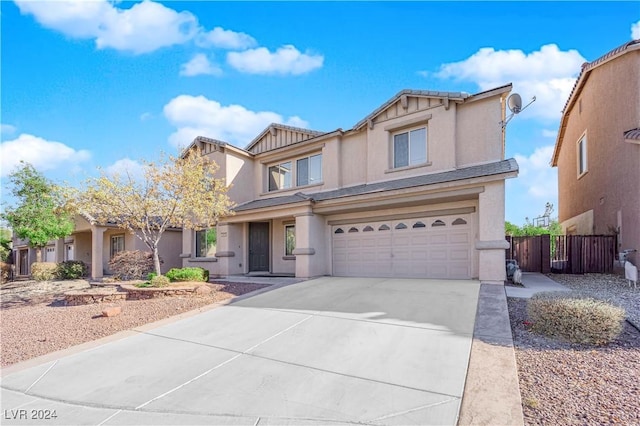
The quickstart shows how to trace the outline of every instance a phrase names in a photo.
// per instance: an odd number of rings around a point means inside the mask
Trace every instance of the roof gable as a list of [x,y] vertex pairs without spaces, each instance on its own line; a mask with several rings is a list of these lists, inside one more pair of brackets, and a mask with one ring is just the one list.
[[468,93],[464,92],[432,91],[428,90],[412,90],[406,89],[401,91],[364,118],[354,125],[353,129],[358,130],[366,125],[373,126],[377,120],[384,120],[406,114],[431,108],[438,106],[443,106],[448,110],[451,102],[461,103],[479,96],[491,96],[494,92],[497,94],[511,90],[511,84],[510,84],[472,95]]
[[255,155],[267,151],[305,141],[324,134],[324,132],[272,123],[257,136],[245,149]]

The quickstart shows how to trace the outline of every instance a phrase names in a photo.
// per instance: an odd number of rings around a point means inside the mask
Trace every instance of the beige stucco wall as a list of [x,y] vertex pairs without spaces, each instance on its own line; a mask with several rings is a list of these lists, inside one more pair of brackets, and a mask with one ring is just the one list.
[[476,248],[479,252],[479,279],[483,282],[488,283],[503,284],[506,279],[505,260],[505,251],[509,246],[505,239],[504,231],[505,213],[505,188],[504,181],[496,181],[485,185],[484,192],[479,194],[478,235],[476,242]]
[[[610,234],[620,225],[620,248],[640,248],[640,145],[625,142],[623,132],[640,126],[640,49],[598,66],[592,70],[568,117],[567,124],[558,159],[559,221],[567,226],[573,218],[579,218],[586,212],[593,210],[592,229],[580,226],[585,233]],[[584,133],[587,138],[587,172],[579,178],[577,170],[577,143]]]
[[480,99],[468,104],[462,104],[457,107],[458,115],[455,122],[456,140],[455,152],[456,156],[456,163],[458,167],[504,159],[503,147],[499,132],[495,131],[500,128],[502,107],[496,98]]

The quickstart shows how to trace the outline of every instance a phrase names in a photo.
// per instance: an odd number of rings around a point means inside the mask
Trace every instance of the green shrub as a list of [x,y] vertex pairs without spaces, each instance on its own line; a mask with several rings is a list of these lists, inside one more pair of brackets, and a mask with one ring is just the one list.
[[135,251],[123,251],[115,255],[109,262],[109,267],[115,278],[127,280],[143,279],[149,272],[153,271],[154,267],[153,256],[151,252],[145,252],[137,250]]
[[88,275],[88,265],[82,261],[76,260],[66,261],[59,263],[57,267],[56,274],[57,278],[65,280],[68,279],[77,279]]
[[55,262],[34,262],[31,267],[31,276],[33,280],[40,281],[44,281],[56,279],[57,265]]
[[168,271],[165,275],[172,281],[191,281],[208,282],[209,278],[209,271],[203,268],[199,267],[186,267],[184,268],[173,268]]
[[167,276],[159,275],[155,275],[150,281],[151,287],[165,287],[169,285],[170,281],[168,277]]
[[147,274],[147,281],[149,281],[149,282],[156,276],[158,275],[154,272],[151,272]]
[[620,335],[625,318],[625,310],[606,301],[598,299],[593,296],[572,292],[543,292],[535,295],[529,300],[527,307],[528,316],[532,323],[532,330],[541,334],[575,343],[599,345],[607,344]]

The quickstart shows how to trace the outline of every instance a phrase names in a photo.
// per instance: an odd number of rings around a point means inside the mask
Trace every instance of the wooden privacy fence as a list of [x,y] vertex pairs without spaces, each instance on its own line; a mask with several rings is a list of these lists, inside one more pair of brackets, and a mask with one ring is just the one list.
[[542,235],[540,236],[516,237],[506,237],[511,247],[507,249],[506,258],[516,260],[522,271],[548,273],[548,272],[578,274],[589,273],[602,273],[611,272],[616,258],[617,237],[609,235],[566,235],[556,236]]

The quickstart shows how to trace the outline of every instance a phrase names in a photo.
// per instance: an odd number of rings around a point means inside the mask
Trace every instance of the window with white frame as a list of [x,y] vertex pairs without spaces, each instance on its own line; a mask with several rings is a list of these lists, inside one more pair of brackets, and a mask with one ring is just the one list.
[[393,137],[393,164],[394,168],[404,167],[426,163],[427,161],[427,127],[419,128],[394,134]]
[[295,249],[295,225],[291,224],[292,225],[285,225],[285,256],[292,256]]
[[290,188],[292,185],[292,161],[281,163],[276,165],[270,166],[268,170],[269,178],[269,191],[274,191],[276,190]]
[[322,180],[322,154],[318,154],[309,157],[303,158],[297,160],[296,177],[297,186],[303,186],[321,182]]
[[587,138],[584,134],[578,142],[578,148],[577,146],[578,154],[578,176],[584,174],[588,170],[587,165]]
[[215,257],[217,238],[217,232],[216,228],[208,228],[201,230],[195,232],[195,257],[205,258],[206,257]]
[[112,258],[117,254],[125,250],[125,236],[124,234],[120,234],[118,235],[112,235],[110,238],[110,257]]

